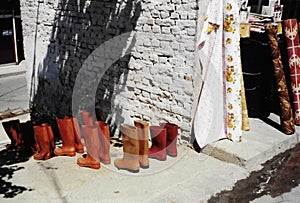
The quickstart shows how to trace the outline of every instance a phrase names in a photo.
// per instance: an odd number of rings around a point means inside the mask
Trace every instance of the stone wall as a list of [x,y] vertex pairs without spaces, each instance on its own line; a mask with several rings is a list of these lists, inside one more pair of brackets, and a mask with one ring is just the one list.
[[[133,124],[134,119],[145,119],[156,125],[164,121],[169,121],[179,125],[181,139],[190,140],[191,124],[195,98],[194,89],[195,66],[194,60],[197,26],[197,13],[198,9],[196,0],[143,0],[139,1],[105,0],[45,0],[41,1],[21,0],[21,6],[25,51],[25,56],[28,66],[28,88],[34,90],[31,107],[32,111],[31,115],[33,120],[53,120],[57,116],[72,115],[72,95],[75,86],[77,92],[84,93],[75,98],[75,103],[79,103],[79,109],[94,109],[93,100],[86,100],[85,97],[91,97],[89,90],[96,86],[95,106],[102,108],[104,117],[110,124],[113,133],[122,122]],[[83,67],[86,71],[82,74],[84,79],[78,82],[78,74]],[[130,50],[126,55],[119,54],[117,50],[128,50],[128,45]],[[116,45],[115,49],[111,46],[101,46],[109,41]],[[124,37],[120,40],[118,36]],[[116,56],[120,57],[115,61]],[[116,39],[121,41],[116,43]]]

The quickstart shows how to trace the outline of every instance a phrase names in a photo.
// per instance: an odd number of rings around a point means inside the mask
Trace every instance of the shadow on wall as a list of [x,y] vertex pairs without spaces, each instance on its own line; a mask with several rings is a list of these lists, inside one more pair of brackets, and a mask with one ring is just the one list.
[[[113,38],[122,34],[134,31],[141,11],[141,3],[131,0],[114,0],[110,1],[96,0],[86,1],[88,0],[59,0],[58,8],[55,15],[50,43],[48,46],[47,54],[44,60],[43,67],[39,67],[38,76],[38,87],[31,105],[31,118],[38,122],[54,122],[56,117],[61,117],[72,114],[72,94],[75,81],[77,74],[85,61],[92,52],[103,43]],[[116,92],[122,90],[126,81],[126,76],[128,72],[128,63],[131,56],[125,56],[107,69],[98,86],[96,101],[96,105],[102,109],[104,120],[109,120],[109,115],[114,113],[116,117],[120,117],[122,109],[112,109],[113,97]],[[93,111],[94,104],[81,104],[81,108]],[[124,49],[127,45],[120,43],[117,48]],[[97,71],[95,67],[91,67],[90,75]]]

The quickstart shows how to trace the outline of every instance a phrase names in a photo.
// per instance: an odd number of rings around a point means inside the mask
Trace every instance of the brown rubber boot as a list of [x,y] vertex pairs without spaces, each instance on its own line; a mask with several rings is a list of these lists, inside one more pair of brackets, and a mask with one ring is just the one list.
[[23,144],[24,150],[33,152],[34,154],[35,150],[35,143],[33,127],[32,121],[26,121],[28,122],[20,123],[20,133],[22,134]]
[[75,146],[76,152],[81,154],[84,153],[84,148],[82,143],[81,140],[80,128],[79,126],[78,119],[74,117],[70,117],[72,120],[73,128],[75,139]]
[[124,152],[123,158],[115,159],[114,164],[118,169],[122,169],[135,173],[139,172],[139,142],[138,138],[137,129],[133,126],[128,125],[126,124],[122,124],[120,129],[122,134],[123,150],[123,154]]
[[82,167],[89,167],[94,169],[98,169],[101,167],[98,159],[100,151],[100,142],[98,134],[98,128],[95,126],[91,126],[83,125],[82,127],[84,135],[87,150],[87,154],[86,157],[77,159],[77,164]]
[[139,159],[140,167],[146,169],[144,168],[149,168],[148,149],[148,141],[149,135],[148,131],[149,129],[149,125],[147,122],[140,120],[136,120],[138,121],[134,121],[135,126],[137,129],[139,141]]
[[99,132],[99,137],[101,144],[100,150],[100,154],[99,156],[100,160],[103,164],[107,165],[111,163],[110,152],[110,136],[109,127],[107,123],[100,121],[96,121],[97,126],[99,126],[98,130]]
[[34,126],[34,133],[37,140],[37,142],[40,148],[40,151],[38,151],[35,153],[34,154],[34,159],[39,160],[46,160],[51,158],[50,146],[49,139],[47,131],[47,127],[45,126]]
[[70,118],[66,118],[62,119],[56,118],[62,141],[62,146],[61,148],[57,148],[54,150],[54,154],[58,156],[74,156],[76,155],[75,146],[75,138],[74,133],[72,120]]
[[20,132],[19,125],[20,122],[18,118],[17,120],[12,120],[4,122],[2,122],[3,127],[8,136],[11,141],[11,144],[6,145],[6,149],[10,150],[11,149],[15,149],[19,150],[21,148],[22,144],[22,140],[20,136]]
[[95,113],[97,121],[104,121],[103,114],[102,115],[102,110],[98,108],[95,108]]
[[46,123],[44,123],[40,126],[46,127],[47,130],[47,134],[49,139],[50,149],[50,153],[52,157],[54,154],[55,147],[54,136],[52,129],[52,127]]

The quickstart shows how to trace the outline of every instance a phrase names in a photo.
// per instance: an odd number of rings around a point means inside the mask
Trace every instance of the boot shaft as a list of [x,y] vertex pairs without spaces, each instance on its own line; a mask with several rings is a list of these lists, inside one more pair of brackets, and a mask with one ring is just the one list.
[[95,126],[86,125],[82,125],[82,128],[86,145],[87,151],[95,160],[100,161],[99,159],[100,155],[100,151],[101,149],[99,136],[97,127]]
[[84,110],[83,109],[80,113],[82,118],[83,124],[86,125],[94,125],[94,119],[91,117],[89,112]]
[[126,155],[124,154],[135,156],[133,157],[130,156],[130,158],[134,158],[132,159],[138,158],[139,152],[139,142],[138,138],[137,129],[133,126],[131,126],[127,124],[122,124],[120,129],[122,134],[123,149],[124,155]]
[[65,146],[74,147],[75,145],[75,139],[73,125],[72,120],[71,118],[67,118],[61,119],[57,118],[57,122],[58,126],[62,141],[64,147]]
[[174,124],[170,123],[163,123],[162,126],[166,129],[167,133],[167,153],[169,156],[176,157],[177,155],[177,142],[178,130],[178,126]]
[[40,149],[40,153],[49,153],[50,151],[50,145],[49,138],[47,130],[47,126],[34,126],[33,129],[34,129],[34,133],[38,143]]
[[147,122],[140,120],[136,120],[135,122],[134,120],[135,127],[136,125],[139,141],[139,158],[140,166],[143,168],[147,168],[149,167],[148,150],[148,144],[149,132],[148,134],[149,129],[149,125]]
[[166,148],[167,138],[167,133],[166,129],[160,126],[150,126],[150,132],[152,144],[153,145],[161,149]]

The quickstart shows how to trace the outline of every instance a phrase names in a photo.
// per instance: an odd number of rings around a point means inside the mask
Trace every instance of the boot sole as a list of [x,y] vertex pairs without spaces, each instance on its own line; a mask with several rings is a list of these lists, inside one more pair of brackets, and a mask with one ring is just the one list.
[[177,157],[177,154],[167,153],[167,155],[173,157]]
[[81,167],[86,167],[94,169],[100,169],[101,168],[100,164],[98,165],[99,164],[91,165],[81,164],[77,162],[77,164]]
[[72,157],[76,156],[76,155],[75,151],[74,153],[63,153],[61,154],[53,153],[57,156],[68,156]]
[[160,161],[166,161],[167,157],[155,156],[153,156],[149,155],[149,158],[156,159]]
[[80,154],[83,154],[84,152],[83,148],[81,151],[81,149],[77,149],[76,152]]
[[144,169],[148,169],[149,167],[149,165],[141,165],[140,163],[140,168]]
[[110,160],[104,160],[100,159],[100,162],[104,164],[104,165],[108,165],[112,163],[111,162]]
[[135,169],[122,168],[118,168],[118,170],[125,170],[132,173],[138,173],[139,171],[139,169],[133,170]]

